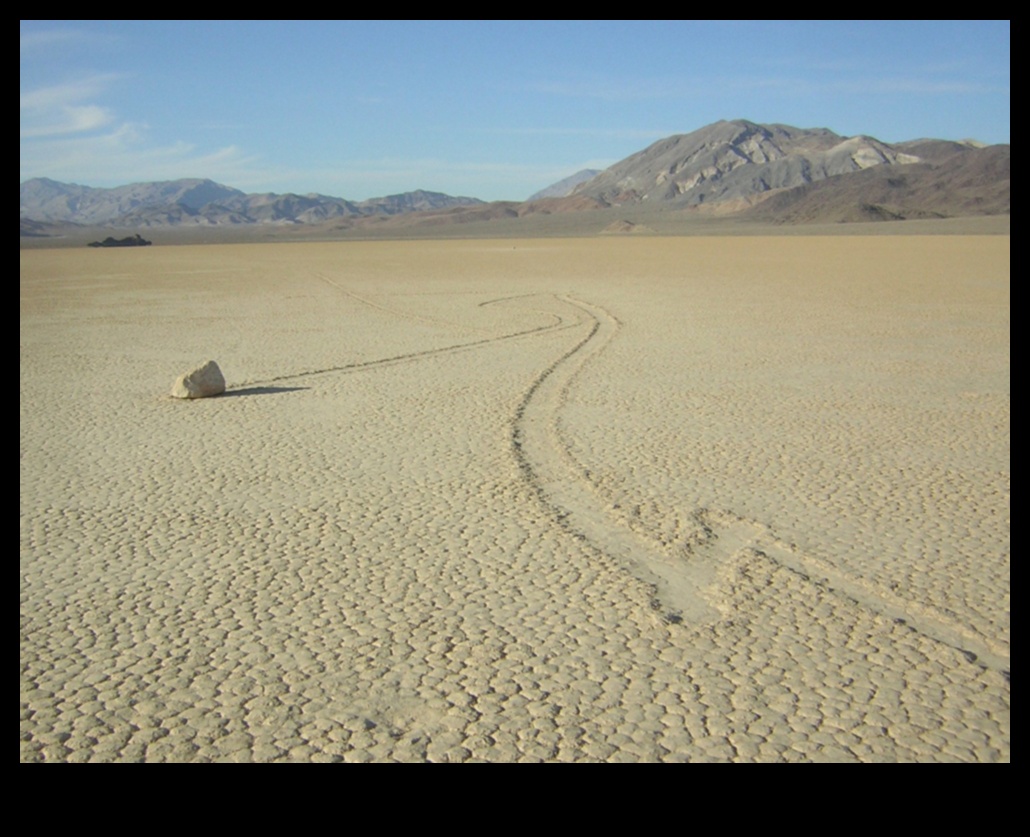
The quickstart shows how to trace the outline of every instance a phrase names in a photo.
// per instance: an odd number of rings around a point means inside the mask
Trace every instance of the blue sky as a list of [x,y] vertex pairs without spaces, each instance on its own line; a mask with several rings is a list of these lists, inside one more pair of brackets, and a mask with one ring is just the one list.
[[490,200],[518,200],[584,167],[603,168],[664,137],[732,118],[831,129],[843,135],[867,134],[888,142],[925,137],[1010,142],[1010,26],[1008,21],[703,21],[68,21],[21,21],[21,181],[38,176],[95,186],[202,176],[251,192],[316,192],[357,200],[420,188]]

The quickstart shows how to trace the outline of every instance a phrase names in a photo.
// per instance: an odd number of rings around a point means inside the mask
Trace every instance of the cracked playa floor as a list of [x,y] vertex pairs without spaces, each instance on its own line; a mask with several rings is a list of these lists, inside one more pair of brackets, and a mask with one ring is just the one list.
[[[1009,237],[864,237],[346,243],[148,248],[144,251],[23,250],[21,276],[21,761],[1007,761],[1009,757]],[[176,374],[214,357],[230,388],[221,398],[181,403],[165,396]]]

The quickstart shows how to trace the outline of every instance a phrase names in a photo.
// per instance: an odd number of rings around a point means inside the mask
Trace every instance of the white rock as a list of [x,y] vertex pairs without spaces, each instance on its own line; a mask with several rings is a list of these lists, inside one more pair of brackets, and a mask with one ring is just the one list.
[[170,393],[173,397],[187,399],[209,397],[223,393],[226,389],[225,379],[220,369],[215,361],[211,360],[202,366],[180,376],[176,380]]

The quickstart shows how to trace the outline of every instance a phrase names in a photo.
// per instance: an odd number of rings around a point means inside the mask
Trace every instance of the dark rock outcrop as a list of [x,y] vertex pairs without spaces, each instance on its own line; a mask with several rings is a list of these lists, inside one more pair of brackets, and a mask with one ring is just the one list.
[[150,246],[153,242],[143,239],[138,233],[134,236],[126,237],[119,240],[109,236],[102,241],[95,241],[88,244],[89,247],[122,247],[145,246]]

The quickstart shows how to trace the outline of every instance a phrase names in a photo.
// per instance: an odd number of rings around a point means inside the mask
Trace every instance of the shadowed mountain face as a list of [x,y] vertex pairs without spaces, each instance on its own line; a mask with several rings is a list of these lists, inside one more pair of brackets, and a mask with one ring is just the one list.
[[[868,221],[1006,214],[1010,212],[1010,145],[1000,145],[978,149],[952,143],[934,142],[932,146],[912,149],[928,151],[927,158],[936,162],[921,162],[900,167],[882,166],[844,176],[825,179],[774,194],[767,200],[740,213],[739,217],[749,220],[786,224]],[[936,152],[948,151],[944,146],[957,146],[941,157]]]

